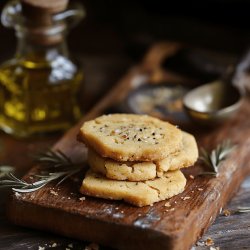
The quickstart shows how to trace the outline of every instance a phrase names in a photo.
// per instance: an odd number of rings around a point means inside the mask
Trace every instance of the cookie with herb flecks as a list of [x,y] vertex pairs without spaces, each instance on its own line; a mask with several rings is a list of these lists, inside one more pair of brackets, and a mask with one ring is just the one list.
[[143,181],[153,179],[164,175],[164,173],[170,170],[175,170],[193,165],[198,157],[198,151],[196,142],[193,136],[183,131],[182,144],[182,149],[176,154],[171,154],[166,158],[163,159],[163,160],[151,162],[121,162],[117,161],[107,158],[102,157],[93,150],[91,149],[88,150],[88,163],[90,167],[93,171],[101,174],[106,177],[110,179],[118,180],[139,181]]
[[167,122],[145,115],[123,114],[112,114],[110,115],[104,115],[90,121],[85,122],[81,128],[78,136],[78,140],[84,142],[88,147],[92,148],[103,157],[107,157],[119,161],[154,161],[166,158],[169,154],[178,152],[181,148],[182,134],[178,128]]
[[156,202],[170,198],[184,191],[186,183],[186,179],[182,173],[182,172],[178,170],[165,173],[163,177],[141,182],[135,182],[125,181],[111,180],[99,174],[95,173],[90,169],[86,174],[81,186],[80,191],[83,194],[96,197],[114,200],[123,200],[136,206],[140,207],[150,205]]

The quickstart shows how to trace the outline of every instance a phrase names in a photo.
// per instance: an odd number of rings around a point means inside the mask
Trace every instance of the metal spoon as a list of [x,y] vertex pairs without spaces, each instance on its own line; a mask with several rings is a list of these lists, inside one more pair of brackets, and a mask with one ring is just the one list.
[[207,125],[215,125],[223,122],[227,120],[233,116],[237,111],[241,105],[242,99],[240,92],[232,84],[227,81],[223,80],[218,80],[201,86],[200,86],[190,91],[184,96],[183,101],[184,108],[190,118],[196,122],[200,124]]

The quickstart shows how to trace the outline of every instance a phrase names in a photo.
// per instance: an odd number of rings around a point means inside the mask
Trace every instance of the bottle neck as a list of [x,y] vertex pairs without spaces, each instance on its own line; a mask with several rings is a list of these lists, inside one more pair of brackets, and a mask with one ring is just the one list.
[[49,44],[40,43],[31,38],[30,36],[17,34],[18,40],[17,44],[16,57],[18,60],[23,61],[34,63],[44,63],[49,64],[58,58],[59,56],[68,57],[68,50],[67,46],[66,39],[62,39],[61,41],[55,43]]

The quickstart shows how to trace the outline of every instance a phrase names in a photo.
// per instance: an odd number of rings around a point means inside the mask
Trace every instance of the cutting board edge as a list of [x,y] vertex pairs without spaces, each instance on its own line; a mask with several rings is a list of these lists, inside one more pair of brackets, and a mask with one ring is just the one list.
[[[7,213],[6,214],[9,221],[16,225],[36,229],[53,233],[71,238],[92,242],[97,242],[104,246],[115,247],[122,250],[133,249],[153,250],[172,249],[177,249],[174,247],[175,243],[175,236],[167,235],[160,231],[149,228],[144,228],[110,222],[110,223],[104,220],[96,220],[92,218],[83,217],[75,213],[71,213],[58,209],[45,207],[40,205],[30,203],[25,201],[21,201],[13,195],[10,195],[7,207]],[[70,227],[73,231],[65,230],[64,225],[71,225]],[[89,233],[92,227],[96,233],[93,238],[93,233]],[[23,214],[23,207],[26,209],[27,213]],[[190,248],[179,248],[178,249],[187,250]],[[48,220],[53,219],[53,222],[48,223]],[[121,230],[124,230],[124,234],[120,234]],[[39,220],[39,217],[43,217],[43,220]],[[52,227],[56,225],[56,229]],[[103,230],[104,226],[107,230]],[[144,241],[140,241],[143,237]],[[38,216],[34,214],[40,214]]]

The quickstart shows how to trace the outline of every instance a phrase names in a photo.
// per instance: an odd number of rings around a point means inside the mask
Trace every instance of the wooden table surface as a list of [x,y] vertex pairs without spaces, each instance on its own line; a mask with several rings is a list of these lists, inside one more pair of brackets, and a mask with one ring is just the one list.
[[[6,219],[4,213],[4,209],[8,192],[0,189],[0,249],[12,250],[17,249],[43,249],[47,249],[51,248],[56,249],[66,249],[73,245],[73,249],[82,249],[90,243],[81,242],[42,232],[19,227],[10,224]],[[214,246],[218,246],[221,249],[250,249],[250,213],[240,214],[233,214],[226,217],[222,212],[207,232],[193,249],[201,250],[210,248],[203,243],[210,237],[214,240]],[[14,139],[7,135],[0,133],[0,163],[16,166],[18,175],[24,174],[32,164],[31,155],[51,145],[59,139],[61,135],[55,135],[33,140],[32,139],[24,141]],[[121,73],[121,68],[125,69],[130,63],[127,59],[114,56],[107,59],[112,67],[107,66],[105,58],[93,57],[85,58],[91,66],[85,69],[89,76],[88,81],[94,83],[89,85],[90,100],[95,100],[105,91],[101,87],[108,81],[109,77],[114,79],[118,78]],[[227,207],[230,211],[239,206],[250,206],[250,177],[248,177],[242,185],[240,190]],[[92,74],[93,70],[97,70],[98,74]],[[94,103],[94,102],[85,108],[87,109]]]
[[[78,50],[87,36],[88,32],[92,31],[92,38],[87,40],[84,47],[80,52],[92,51],[96,52],[88,55],[85,52],[82,60],[85,67],[86,79],[86,84],[88,91],[88,96],[84,96],[85,110],[89,110],[94,104],[126,71],[131,64],[131,59],[126,56],[126,52],[131,52],[139,47],[131,47],[124,53],[124,48],[120,40],[117,44],[117,37],[113,37],[113,31],[108,28],[104,29],[103,26],[93,26],[90,19],[89,24],[84,26],[85,32],[80,39],[70,40],[71,47]],[[9,250],[34,249],[83,249],[90,243],[77,241],[39,231],[18,227],[11,224],[7,221],[4,212],[8,191],[4,190],[0,190],[0,249]],[[214,247],[220,247],[220,249],[250,249],[250,213],[243,214],[234,214],[227,217],[221,214],[207,232],[193,249],[202,250],[211,248],[204,245],[205,240],[210,237],[214,240]],[[44,138],[22,141],[14,139],[0,132],[0,165],[6,164],[16,166],[18,176],[23,175],[32,165],[31,155],[50,146],[59,139],[61,135],[54,135]],[[205,45],[211,41],[213,47],[224,45],[228,49],[232,48],[229,42],[224,40],[231,41],[235,48],[240,44],[250,42],[249,33],[242,35],[237,33],[225,32],[207,32],[202,25],[195,25],[189,22],[183,30],[187,30],[186,39],[189,43],[192,37],[189,27],[194,27],[194,33],[206,34],[209,39],[203,39]],[[230,211],[239,206],[250,206],[250,177],[247,177],[237,194],[227,207]],[[2,48],[0,57],[1,61],[5,58],[13,53],[14,42],[13,34],[8,31],[1,31],[1,44]],[[137,36],[132,37],[127,37],[127,40],[134,40],[139,41],[144,38],[152,43],[153,39],[146,33],[142,33]],[[171,25],[169,31],[173,32],[173,39],[182,37],[176,34],[179,29],[172,29],[173,22],[166,22],[166,25]],[[94,41],[93,33],[105,35],[106,39],[100,44],[98,39]],[[109,53],[100,54],[102,46],[109,47]],[[4,49],[4,45],[10,44],[10,41],[13,45],[9,50]],[[195,42],[198,43],[197,39],[202,39],[201,35],[198,38],[194,35]],[[216,38],[216,42],[211,38],[212,34]],[[230,35],[230,39],[226,39],[226,35]],[[179,28],[183,28],[183,21],[180,26]],[[76,32],[77,36],[80,32]]]

